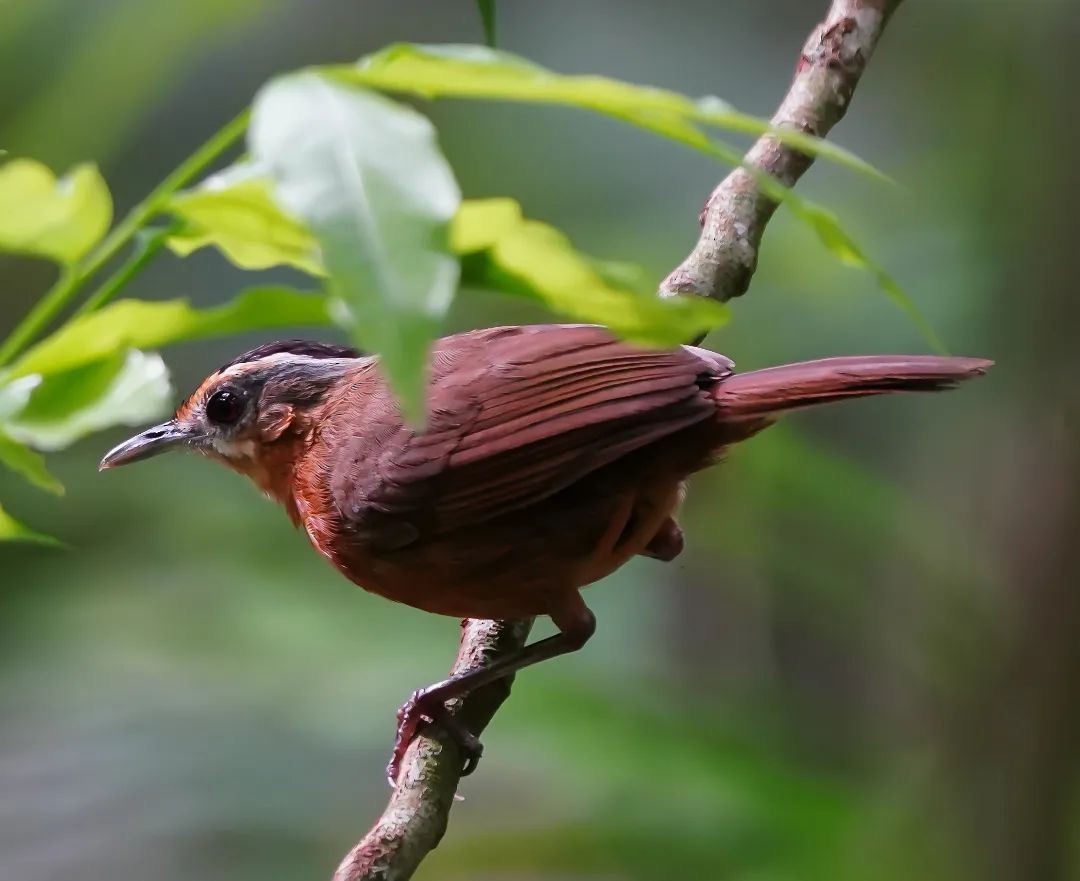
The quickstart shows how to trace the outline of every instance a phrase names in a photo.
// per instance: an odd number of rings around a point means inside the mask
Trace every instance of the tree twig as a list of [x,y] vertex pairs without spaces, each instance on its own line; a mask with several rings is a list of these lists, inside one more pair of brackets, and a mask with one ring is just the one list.
[[[440,727],[432,727],[416,738],[406,753],[397,784],[383,814],[372,828],[344,859],[335,873],[333,881],[403,881],[411,876],[425,855],[439,843],[446,828],[448,817],[461,776],[462,759],[453,740]],[[455,674],[489,663],[498,657],[514,653],[524,645],[533,622],[529,619],[516,621],[463,620],[458,654],[450,673]],[[481,733],[510,692],[513,677],[490,684],[473,692],[450,710],[477,736]]]
[[[794,81],[771,121],[775,128],[792,128],[823,138],[845,114],[855,89],[888,20],[902,0],[833,0],[825,19],[811,32],[798,61]],[[732,171],[712,192],[700,217],[702,232],[692,252],[660,285],[660,296],[684,295],[709,297],[723,302],[745,293],[756,268],[761,237],[778,204],[762,192],[753,175],[743,166]],[[751,147],[742,164],[770,175],[791,188],[812,164],[814,158],[765,135]]]
[[[451,739],[435,727],[417,738],[405,756],[399,781],[382,816],[339,866],[333,881],[406,881],[443,835],[460,778],[461,758]],[[791,87],[772,120],[774,127],[792,127],[822,137],[841,119],[887,21],[902,0],[832,0],[826,19],[814,29],[803,49]],[[777,204],[760,190],[753,175],[742,166],[729,174],[712,193],[700,218],[702,231],[693,251],[661,284],[659,296],[703,296],[725,301],[745,292],[755,269],[761,236]],[[525,643],[532,620],[504,622],[464,621],[459,651],[452,673],[458,673],[516,651]],[[752,147],[742,163],[771,175],[791,187],[812,164],[813,158],[764,135]],[[479,735],[510,692],[509,679],[468,694],[453,710],[473,733]]]

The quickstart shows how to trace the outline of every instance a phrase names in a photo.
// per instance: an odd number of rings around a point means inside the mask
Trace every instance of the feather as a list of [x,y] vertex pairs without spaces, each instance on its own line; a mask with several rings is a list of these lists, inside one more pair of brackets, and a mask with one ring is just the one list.
[[713,416],[715,409],[709,390],[730,372],[730,362],[720,356],[687,348],[647,350],[617,340],[605,330],[591,326],[547,325],[477,331],[443,339],[433,353],[433,375],[429,395],[431,417],[425,431],[417,434],[403,427],[390,431],[390,439],[379,446],[371,442],[368,420],[401,422],[385,386],[362,390],[368,401],[364,408],[342,407],[363,422],[347,433],[339,452],[351,465],[333,489],[333,498],[354,529],[376,545],[395,520],[404,519],[416,525],[419,537],[439,535],[538,503],[614,460]]

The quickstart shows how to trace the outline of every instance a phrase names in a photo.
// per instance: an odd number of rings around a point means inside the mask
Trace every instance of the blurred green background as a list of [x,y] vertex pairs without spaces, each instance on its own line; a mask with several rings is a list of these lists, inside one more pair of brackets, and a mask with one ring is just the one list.
[[[902,182],[896,191],[820,163],[799,188],[832,208],[904,285],[954,351],[998,359],[990,377],[951,395],[858,402],[788,419],[694,482],[685,517],[689,549],[672,565],[642,559],[586,593],[600,626],[587,651],[526,672],[488,732],[482,770],[465,783],[446,838],[417,877],[488,879],[990,879],[1034,881],[1080,878],[1080,509],[1078,226],[1080,129],[1073,71],[1080,19],[1075,0],[908,2],[898,12],[835,138]],[[0,880],[324,878],[381,809],[394,710],[412,689],[442,675],[455,653],[457,625],[366,595],[337,576],[245,481],[195,457],[171,457],[101,476],[94,469],[119,430],[52,457],[69,496],[57,501],[0,474],[9,511],[66,541],[67,550],[0,544]],[[392,41],[479,42],[482,34],[473,3],[333,0],[6,0],[0,4],[0,145],[63,170],[83,158],[99,161],[123,211],[246,102],[269,75],[311,63],[350,60]],[[692,245],[697,211],[721,172],[710,160],[611,121],[561,109],[442,102],[429,108],[467,196],[514,195],[530,215],[562,226],[586,252],[644,262],[659,280]],[[826,0],[502,2],[499,6],[501,44],[559,71],[602,73],[694,94],[715,93],[748,111],[769,115]],[[751,294],[734,304],[735,321],[708,341],[746,368],[829,354],[925,349],[919,335],[864,275],[842,268],[784,211],[769,229]],[[128,293],[219,303],[252,279],[206,251],[188,260],[161,258]],[[51,279],[48,264],[0,257],[0,331],[10,328]],[[252,341],[247,337],[179,347],[166,353],[180,391]],[[465,291],[451,319],[454,328],[543,318],[520,303]]]

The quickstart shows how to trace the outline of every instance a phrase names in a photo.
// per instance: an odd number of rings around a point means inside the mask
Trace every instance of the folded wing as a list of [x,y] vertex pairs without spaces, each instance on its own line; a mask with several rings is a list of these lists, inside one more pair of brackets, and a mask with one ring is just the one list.
[[346,435],[342,452],[349,467],[339,470],[332,488],[335,504],[361,539],[376,547],[399,547],[485,521],[538,502],[621,457],[713,415],[716,407],[709,392],[732,368],[724,357],[698,349],[647,350],[619,341],[595,326],[546,325],[488,329],[441,339],[433,353],[428,426],[419,434],[402,425],[391,396],[380,384],[373,404],[365,409],[365,423]]

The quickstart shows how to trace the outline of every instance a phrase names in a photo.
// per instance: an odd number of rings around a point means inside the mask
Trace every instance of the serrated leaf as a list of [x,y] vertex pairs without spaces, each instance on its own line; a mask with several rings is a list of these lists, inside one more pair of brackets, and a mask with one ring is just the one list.
[[134,425],[156,420],[171,409],[172,392],[166,366],[159,355],[132,349],[126,353],[103,359],[100,365],[87,365],[70,371],[49,376],[33,394],[25,410],[4,426],[11,438],[44,450],[60,449],[91,433],[116,425]]
[[35,486],[56,495],[64,495],[64,486],[46,469],[44,457],[0,431],[0,463],[21,476]]
[[725,323],[728,317],[727,308],[713,301],[694,298],[659,299],[652,292],[642,295],[609,284],[589,260],[578,253],[562,233],[550,226],[534,221],[521,221],[515,226],[503,229],[490,247],[463,261],[463,282],[526,296],[536,300],[558,315],[580,321],[605,325],[620,337],[645,345],[662,346],[676,345]]
[[207,179],[199,188],[174,194],[166,206],[168,211],[185,221],[186,228],[170,237],[168,245],[176,253],[183,257],[206,245],[217,246],[231,262],[244,269],[259,270],[278,265],[288,265],[313,275],[324,275],[316,239],[301,223],[288,216],[274,200],[269,181],[258,167],[242,164]]
[[207,309],[196,309],[185,299],[156,302],[120,300],[98,311],[75,319],[25,353],[11,368],[12,376],[48,375],[86,364],[131,348],[152,349],[186,340],[262,329],[303,325],[325,325],[331,323],[326,296],[278,287],[249,288],[224,305]]
[[17,159],[0,166],[0,250],[23,253],[49,258],[64,264],[72,264],[84,256],[107,233],[112,217],[112,204],[107,185],[94,164],[81,164],[59,180],[45,165],[30,159]]
[[4,509],[0,504],[0,541],[18,541],[57,546],[62,544],[53,537],[33,530],[14,519]]
[[413,94],[426,98],[450,97],[558,104],[578,107],[608,115],[704,150],[711,141],[699,124],[753,135],[769,132],[780,140],[808,154],[823,157],[871,177],[888,180],[870,164],[837,145],[796,130],[773,128],[768,121],[737,111],[716,97],[693,99],[672,91],[628,83],[606,77],[558,74],[515,55],[483,46],[395,44],[360,60],[354,67],[330,67],[334,76],[368,87]]
[[403,411],[414,422],[422,421],[427,352],[454,294],[458,278],[458,261],[449,248],[449,227],[460,203],[460,193],[428,120],[410,108],[374,93],[346,86],[310,70],[276,79],[260,91],[254,103],[248,145],[255,161],[269,170],[277,200],[316,235],[329,276],[329,289],[349,309],[351,335],[365,348],[379,354],[383,371],[401,399]]

